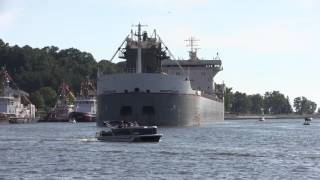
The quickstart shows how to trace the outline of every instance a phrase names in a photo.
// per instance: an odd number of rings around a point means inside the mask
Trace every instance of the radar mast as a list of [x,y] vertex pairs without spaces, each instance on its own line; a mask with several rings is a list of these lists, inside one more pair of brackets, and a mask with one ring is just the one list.
[[184,40],[188,42],[187,47],[190,47],[189,56],[190,60],[198,60],[197,54],[197,50],[201,48],[195,48],[199,45],[196,44],[196,41],[200,41],[197,39],[194,38],[196,37],[192,37],[192,36],[186,40]]

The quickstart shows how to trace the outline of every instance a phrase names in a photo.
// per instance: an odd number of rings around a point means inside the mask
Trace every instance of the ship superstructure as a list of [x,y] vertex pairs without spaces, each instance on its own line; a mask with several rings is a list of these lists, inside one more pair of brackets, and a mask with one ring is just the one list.
[[119,58],[126,59],[124,68],[126,73],[161,73],[161,61],[168,58],[166,51],[166,47],[162,43],[155,30],[149,38],[147,31],[141,32],[141,25],[138,25],[138,32],[136,33],[131,32],[124,40],[125,46],[124,48],[119,47]]
[[[120,58],[126,59],[125,66],[125,73],[113,74],[98,74],[97,90],[98,98],[98,110],[97,125],[102,126],[104,121],[136,121],[142,125],[177,126],[189,126],[218,121],[224,120],[223,89],[218,90],[213,84],[213,78],[222,68],[220,60],[199,60],[196,55],[196,51],[190,51],[190,60],[173,60],[169,58],[167,54],[171,54],[158,35],[154,31],[154,36],[148,37],[146,32],[141,33],[141,25],[139,24],[137,33],[130,33],[126,38],[119,48],[120,54]],[[124,43],[126,48],[121,48]]]
[[55,105],[50,111],[45,118],[38,121],[41,122],[65,122],[69,121],[69,115],[73,110],[73,106],[74,108],[73,102],[75,99],[75,97],[71,91],[68,85],[64,82],[62,82],[59,88],[59,94]]
[[195,44],[195,40],[193,36],[186,41],[189,41],[189,45],[191,47],[189,53],[189,59],[185,60],[173,60],[167,59],[161,62],[163,72],[168,73],[166,74],[180,76],[186,78],[190,81],[191,88],[196,91],[203,96],[214,99],[218,101],[223,101],[223,86],[219,86],[215,87],[214,80],[215,75],[222,70],[222,63],[219,57],[218,53],[214,59],[210,60],[199,59],[197,55],[197,48],[194,48]]
[[96,99],[96,90],[94,82],[88,78],[82,82],[81,83],[80,94],[75,98],[74,105],[74,111],[69,114],[69,121],[84,122],[91,122],[95,121],[96,117],[97,104]]
[[10,87],[10,83],[14,81],[13,80],[4,67],[0,71],[0,113],[5,115],[11,119],[22,119],[27,120],[24,122],[30,121],[35,118],[35,113],[36,109],[34,105],[29,101],[28,97],[28,93],[25,92],[20,90],[14,89]]

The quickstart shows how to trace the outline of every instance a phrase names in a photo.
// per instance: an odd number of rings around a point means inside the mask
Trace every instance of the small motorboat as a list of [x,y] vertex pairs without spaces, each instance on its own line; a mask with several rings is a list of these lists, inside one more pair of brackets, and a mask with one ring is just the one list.
[[311,117],[306,117],[305,120],[306,121],[302,124],[305,125],[310,125],[310,123],[312,119]]
[[259,118],[259,121],[265,121],[265,117],[263,116]]
[[77,123],[76,119],[74,118],[70,118],[69,121],[69,123]]
[[307,117],[306,116],[305,121],[310,121],[311,122],[313,118],[311,117]]
[[302,124],[305,125],[310,125],[310,122],[306,121]]
[[259,121],[265,121],[264,112],[264,108],[261,108],[261,118],[260,116]]
[[109,131],[103,131],[105,130],[96,133],[96,138],[101,141],[120,142],[159,142],[159,141],[162,136],[162,134],[157,134],[157,126],[140,126],[136,124],[126,123],[122,123],[116,127],[111,127]]

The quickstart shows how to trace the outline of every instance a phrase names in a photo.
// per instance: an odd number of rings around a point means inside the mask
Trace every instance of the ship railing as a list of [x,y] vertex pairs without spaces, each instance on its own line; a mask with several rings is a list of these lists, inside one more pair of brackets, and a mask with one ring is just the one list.
[[80,101],[87,100],[91,101],[90,100],[94,101],[92,100],[96,100],[96,96],[94,95],[90,96],[80,96],[76,97],[75,101]]
[[135,73],[136,72],[136,68],[127,68],[127,71],[125,72],[130,73]]

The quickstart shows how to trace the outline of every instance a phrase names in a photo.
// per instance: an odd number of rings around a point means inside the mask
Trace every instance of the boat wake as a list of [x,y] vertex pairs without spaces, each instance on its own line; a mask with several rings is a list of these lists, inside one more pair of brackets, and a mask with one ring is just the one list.
[[81,138],[80,141],[83,142],[96,142],[99,141],[95,138]]

